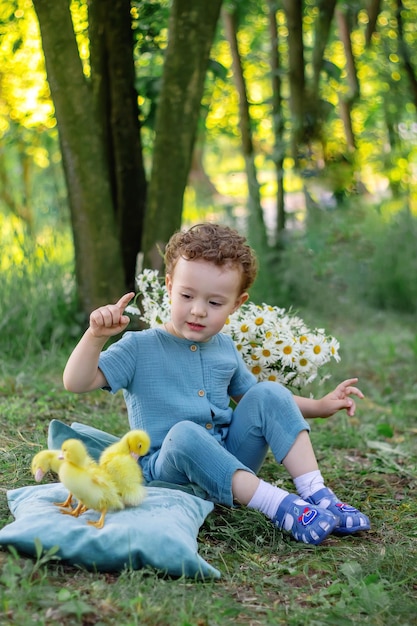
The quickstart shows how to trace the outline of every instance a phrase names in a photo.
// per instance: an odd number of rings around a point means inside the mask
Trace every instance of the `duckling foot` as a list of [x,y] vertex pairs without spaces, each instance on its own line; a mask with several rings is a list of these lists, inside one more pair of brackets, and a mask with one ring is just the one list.
[[98,529],[99,529],[103,528],[106,512],[107,511],[103,511],[101,514],[100,519],[96,521],[88,520],[87,523],[88,525],[96,527]]
[[72,494],[70,493],[67,498],[64,502],[54,502],[54,505],[63,508],[71,508],[72,502]]
[[78,517],[86,511],[88,509],[80,502],[79,502],[75,509],[69,509],[71,510],[65,509],[60,510],[63,514],[70,515],[74,517]]

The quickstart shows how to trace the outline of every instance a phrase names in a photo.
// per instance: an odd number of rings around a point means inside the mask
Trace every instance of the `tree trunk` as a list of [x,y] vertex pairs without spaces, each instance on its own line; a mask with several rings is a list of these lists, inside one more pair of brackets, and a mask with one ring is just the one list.
[[273,158],[275,169],[277,189],[276,198],[276,216],[275,243],[279,244],[280,236],[285,229],[286,225],[285,203],[284,196],[284,171],[285,143],[283,135],[284,131],[284,115],[282,107],[281,80],[281,66],[279,50],[279,41],[276,17],[277,5],[276,0],[268,0],[268,19],[270,38],[270,44],[271,48],[270,57],[272,92],[272,120],[274,135],[274,151]]
[[95,111],[103,131],[105,154],[108,163],[113,201],[122,253],[126,286],[131,290],[134,286],[137,255],[140,249],[145,208],[147,182],[144,169],[138,112],[137,94],[134,88],[135,76],[130,8],[130,0],[102,0],[94,2],[90,1],[89,24],[91,76]]
[[358,98],[360,94],[360,89],[353,52],[351,38],[351,16],[349,12],[350,11],[349,7],[343,10],[339,8],[336,10],[336,14],[340,37],[344,48],[346,63],[346,68],[349,87],[349,100],[352,102]]
[[289,52],[289,73],[291,104],[291,112],[293,125],[292,136],[292,149],[293,155],[296,160],[300,152],[300,146],[306,145],[313,140],[320,138],[322,121],[326,116],[326,110],[320,98],[320,80],[324,59],[324,52],[329,39],[337,0],[321,0],[317,1],[318,14],[315,22],[314,33],[314,44],[312,52],[312,78],[307,82],[304,69],[305,64],[304,55],[303,30],[303,0],[283,0],[289,34],[288,38]]
[[303,32],[302,22],[303,18],[303,5],[302,0],[283,0],[282,4],[285,12],[288,30],[288,43],[289,47],[288,70],[288,75],[290,87],[290,103],[292,122],[292,153],[295,160],[298,160],[299,145],[304,142],[305,138],[304,128],[305,124],[305,88],[304,57]]
[[397,0],[397,9],[396,13],[398,28],[398,44],[399,52],[403,61],[404,68],[409,80],[413,103],[415,108],[417,106],[417,78],[415,70],[412,63],[410,54],[404,35],[402,12],[405,10],[403,5],[402,0]]
[[[0,199],[8,210],[22,221],[29,235],[33,235],[35,218],[33,207],[31,192],[31,180],[32,176],[33,162],[27,155],[24,144],[19,135],[19,128],[16,126],[16,134],[14,140],[16,165],[12,168],[9,161],[6,157],[6,152],[4,144],[0,145]],[[22,184],[20,189],[17,189],[10,174],[17,166]]]
[[314,44],[312,56],[313,75],[311,87],[309,91],[315,102],[318,102],[320,93],[319,89],[320,77],[323,66],[324,53],[328,42],[332,23],[337,0],[318,0],[317,5],[319,13],[315,23],[314,36]]
[[350,152],[354,152],[356,145],[352,122],[351,113],[352,106],[349,100],[344,99],[340,94],[339,97],[339,102],[340,116],[342,120],[344,129],[347,146]]
[[209,110],[208,106],[200,108],[200,118],[198,124],[187,184],[194,189],[195,195],[195,201],[197,205],[212,202],[215,196],[219,197],[220,195],[214,183],[213,183],[205,170],[204,163],[204,156],[206,136],[206,121]]
[[376,30],[377,19],[381,9],[381,0],[368,0],[367,7],[368,19],[368,23],[366,29],[365,41],[367,46],[370,46],[373,34]]
[[250,114],[245,81],[237,39],[236,24],[236,15],[224,9],[223,16],[227,40],[231,50],[234,79],[239,96],[239,124],[240,128],[243,154],[245,163],[248,186],[248,238],[255,249],[260,253],[268,248],[267,238],[261,203],[260,192],[255,161],[255,153],[253,145]]
[[173,0],[170,14],[168,44],[166,51],[161,90],[156,114],[155,137],[151,178],[148,190],[147,208],[142,246],[144,257],[144,266],[162,266],[161,252],[172,233],[180,228],[181,222],[184,192],[190,168],[200,110],[200,106],[211,47],[220,11],[221,0],[195,0],[191,3],[187,0]]
[[351,114],[354,103],[359,97],[360,93],[360,89],[353,52],[351,38],[351,32],[350,17],[344,10],[337,8],[336,14],[340,37],[344,48],[349,88],[349,94],[345,97],[340,96],[339,101],[340,113],[344,127],[347,146],[352,153],[355,149],[356,145],[351,117]]
[[75,246],[76,274],[80,303],[85,313],[110,300],[116,300],[125,289],[121,252],[114,213],[108,166],[104,157],[102,132],[94,113],[92,92],[84,77],[73,28],[68,2],[51,2],[47,0],[34,0],[34,7],[39,20],[49,85],[54,103],[59,132],[63,163],[68,192]]

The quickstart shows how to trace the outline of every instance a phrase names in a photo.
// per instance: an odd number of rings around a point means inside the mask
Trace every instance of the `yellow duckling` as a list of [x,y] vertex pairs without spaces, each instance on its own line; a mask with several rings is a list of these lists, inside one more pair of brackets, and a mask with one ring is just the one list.
[[136,506],[140,504],[144,498],[146,493],[143,483],[143,476],[142,471],[138,463],[139,456],[143,456],[149,451],[150,445],[150,437],[144,430],[132,430],[127,433],[117,442],[107,447],[101,454],[99,462],[99,466],[105,468],[115,484],[119,494],[123,502],[126,506]]
[[[50,470],[55,474],[58,474],[62,461],[59,457],[61,450],[46,449],[39,452],[33,457],[31,464],[31,471],[34,477],[35,481],[39,483]],[[67,498],[64,502],[55,502],[56,505],[63,508],[67,508],[71,506],[72,500],[72,495],[70,492]]]
[[86,509],[92,509],[101,513],[98,521],[88,521],[87,523],[99,529],[103,527],[107,510],[119,510],[124,508],[124,504],[118,493],[115,485],[106,471],[91,461],[84,444],[78,439],[68,439],[62,444],[60,457],[62,461],[59,471],[59,479],[69,491],[77,499],[79,504],[72,514],[76,517]]
[[58,458],[61,450],[51,450],[47,449],[39,452],[32,458],[31,467],[31,471],[34,477],[35,481],[39,483],[50,470],[57,475],[62,461]]

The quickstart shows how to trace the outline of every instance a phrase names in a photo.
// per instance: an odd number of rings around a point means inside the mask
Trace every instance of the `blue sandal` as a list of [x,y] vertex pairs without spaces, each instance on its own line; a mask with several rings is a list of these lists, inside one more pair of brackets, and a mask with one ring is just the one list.
[[322,507],[332,513],[337,519],[337,524],[334,530],[334,534],[342,535],[351,534],[361,531],[370,530],[370,522],[369,518],[354,507],[340,501],[334,493],[327,487],[321,489],[305,500],[316,506]]
[[298,541],[310,544],[318,545],[334,530],[338,522],[336,518],[331,512],[313,505],[312,506],[298,496],[293,494],[288,494],[284,499],[278,508],[275,516],[272,521],[281,530],[289,532]]

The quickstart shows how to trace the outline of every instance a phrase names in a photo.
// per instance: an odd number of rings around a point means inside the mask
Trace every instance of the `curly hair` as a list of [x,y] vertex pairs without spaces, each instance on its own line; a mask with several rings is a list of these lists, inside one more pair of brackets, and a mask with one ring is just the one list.
[[235,230],[227,226],[209,223],[196,224],[187,231],[176,232],[170,239],[165,249],[165,265],[167,274],[172,274],[179,256],[189,260],[204,260],[219,266],[228,266],[240,268],[242,277],[241,286],[242,292],[246,291],[254,282],[257,272],[257,261],[254,251],[248,244],[245,237],[241,235]]

